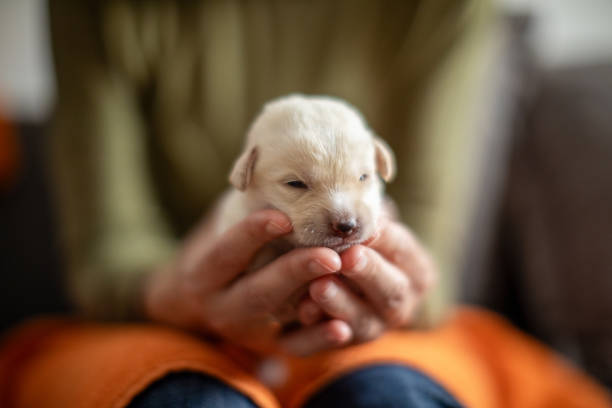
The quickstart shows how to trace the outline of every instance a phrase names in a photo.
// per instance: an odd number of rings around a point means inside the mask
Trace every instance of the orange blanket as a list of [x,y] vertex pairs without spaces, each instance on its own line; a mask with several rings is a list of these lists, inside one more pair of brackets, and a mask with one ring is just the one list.
[[461,308],[444,326],[432,331],[409,331],[393,332],[372,343],[321,354],[307,359],[281,358],[287,374],[285,383],[274,389],[267,388],[252,375],[246,363],[232,353],[227,353],[186,333],[150,324],[110,324],[86,323],[63,320],[40,320],[27,324],[6,339],[0,353],[0,407],[75,407],[90,408],[123,407],[138,393],[156,379],[171,371],[192,370],[217,376],[241,391],[262,407],[297,407],[324,384],[357,367],[377,362],[397,362],[418,368],[442,384],[464,405],[475,408],[578,407],[592,408],[612,407],[612,403],[604,389],[535,341],[522,334],[494,314],[475,309]]

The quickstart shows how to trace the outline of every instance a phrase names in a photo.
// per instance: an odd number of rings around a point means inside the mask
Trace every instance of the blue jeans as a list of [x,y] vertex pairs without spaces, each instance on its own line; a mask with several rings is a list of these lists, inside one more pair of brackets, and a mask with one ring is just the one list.
[[[346,375],[326,386],[306,402],[304,408],[335,408],[339,407],[370,408],[416,407],[421,408],[457,408],[461,406],[445,389],[428,377],[416,370],[401,365],[375,365],[360,369]],[[236,408],[252,408],[256,406],[250,399],[217,379],[201,374],[182,372],[168,375],[153,384],[134,399],[128,408],[204,408],[219,408],[223,407]]]

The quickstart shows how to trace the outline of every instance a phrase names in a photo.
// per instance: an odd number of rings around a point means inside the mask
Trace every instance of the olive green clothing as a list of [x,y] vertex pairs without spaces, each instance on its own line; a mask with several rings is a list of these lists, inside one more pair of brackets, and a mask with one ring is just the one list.
[[362,112],[372,128],[391,145],[398,159],[399,176],[388,188],[406,221],[430,247],[440,267],[443,282],[437,295],[438,301],[451,299],[454,285],[452,277],[459,263],[475,179],[473,172],[480,135],[474,131],[483,65],[493,30],[489,3],[477,0],[369,1],[118,1],[100,2],[78,0],[50,2],[51,23],[59,98],[55,114],[52,155],[71,289],[77,303],[90,315],[111,318],[138,317],[139,290],[147,273],[172,257],[182,238],[228,185],[227,178],[231,164],[239,152],[247,126],[265,101],[288,93],[327,94],[346,99]]

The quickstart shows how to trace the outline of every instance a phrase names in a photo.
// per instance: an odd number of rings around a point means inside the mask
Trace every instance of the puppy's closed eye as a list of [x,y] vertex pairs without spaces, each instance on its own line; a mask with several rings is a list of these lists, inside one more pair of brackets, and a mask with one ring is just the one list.
[[286,182],[286,186],[287,185],[293,188],[300,189],[308,189],[308,186],[303,182],[299,180],[294,180]]

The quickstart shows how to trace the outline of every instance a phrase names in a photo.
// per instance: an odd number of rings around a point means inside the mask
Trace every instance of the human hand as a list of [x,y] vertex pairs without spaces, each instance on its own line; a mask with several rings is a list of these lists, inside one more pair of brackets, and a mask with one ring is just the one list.
[[302,302],[299,307],[300,321],[305,325],[318,324],[324,317],[344,321],[351,327],[355,342],[363,342],[375,339],[388,329],[406,326],[410,323],[417,307],[423,299],[425,293],[434,283],[436,274],[433,262],[426,251],[406,226],[383,216],[378,234],[367,246],[359,245],[350,248],[341,254],[342,265],[341,276],[331,275],[316,279],[309,287],[310,297]]
[[[350,341],[352,333],[345,321],[331,319],[300,328],[290,334],[283,334],[281,315],[289,302],[314,279],[332,275],[340,269],[341,261],[337,253],[327,248],[302,248],[291,251],[258,270],[243,274],[253,257],[264,244],[290,232],[291,224],[288,218],[278,211],[264,210],[251,215],[218,237],[213,235],[209,224],[198,228],[188,239],[172,264],[154,273],[145,288],[144,295],[145,312],[153,320],[172,324],[180,327],[216,335],[231,342],[256,351],[269,352],[284,347],[287,351],[299,354],[309,354],[344,344]],[[292,347],[296,342],[300,344],[299,348]]]

